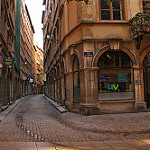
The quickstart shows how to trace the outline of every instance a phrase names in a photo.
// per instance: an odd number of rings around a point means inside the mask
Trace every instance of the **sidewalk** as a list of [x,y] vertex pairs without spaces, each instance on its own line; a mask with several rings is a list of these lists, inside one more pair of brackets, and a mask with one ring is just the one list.
[[60,113],[64,113],[68,111],[63,107],[58,104],[56,103],[58,102],[55,102],[43,94],[43,97],[49,101]]
[[24,97],[22,97],[22,98],[17,100],[12,104],[7,107],[7,109],[6,109],[1,112],[0,113],[0,123],[10,112],[11,114],[11,112],[18,104]]
[[143,141],[135,140],[129,140],[125,141],[103,141],[105,142],[100,141],[84,142],[69,142],[54,144],[46,142],[0,142],[0,150],[150,150],[150,144],[149,140],[141,140]]

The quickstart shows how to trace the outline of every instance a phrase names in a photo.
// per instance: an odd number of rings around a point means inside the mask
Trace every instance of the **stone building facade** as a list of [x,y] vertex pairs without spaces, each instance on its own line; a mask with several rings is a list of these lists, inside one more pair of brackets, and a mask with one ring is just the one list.
[[9,60],[8,59],[13,61],[14,55],[14,45],[15,37],[14,39],[15,31],[15,24],[14,20],[15,16],[15,7],[16,5],[15,0],[7,0],[9,1],[0,0],[0,90],[0,112],[2,108],[2,106],[8,106],[18,95],[17,91],[14,90],[14,82],[17,81],[13,79],[19,74],[15,74],[15,71],[11,64],[9,67],[6,67],[6,65],[4,65],[5,60]]
[[34,88],[34,84],[33,84],[35,76],[35,55],[33,43],[34,39],[33,36],[35,32],[34,29],[32,22],[27,6],[23,0],[21,0],[21,23],[20,27],[21,27],[20,41],[21,45],[20,52],[20,61],[21,67],[20,67],[21,87],[21,95],[24,96],[29,94],[33,94]]
[[43,64],[43,53],[42,49],[39,48],[38,45],[34,45],[35,53],[34,57],[35,55],[35,80],[34,80],[36,83],[36,88],[35,93],[38,94],[43,94],[44,83],[43,79],[44,80]]
[[66,106],[69,110],[76,111],[83,114],[87,114],[108,113],[142,111],[147,110],[150,106],[150,71],[149,67],[150,53],[150,36],[149,29],[145,32],[139,33],[135,36],[131,30],[131,25],[129,25],[129,20],[139,13],[143,14],[145,12],[150,14],[150,0],[125,0],[115,1],[107,5],[104,0],[89,0],[88,5],[83,2],[61,0],[44,0],[42,5],[45,5],[45,10],[42,18],[43,26],[44,48],[44,70],[46,74],[46,83],[45,94],[61,104]]
[[[34,73],[35,71],[34,62],[33,38],[34,30],[32,23],[27,7],[24,2],[24,0],[0,0],[0,90],[0,111],[6,108],[11,104],[17,99],[28,94],[32,94],[34,85],[32,81],[34,81]],[[26,79],[21,78],[24,76]]]

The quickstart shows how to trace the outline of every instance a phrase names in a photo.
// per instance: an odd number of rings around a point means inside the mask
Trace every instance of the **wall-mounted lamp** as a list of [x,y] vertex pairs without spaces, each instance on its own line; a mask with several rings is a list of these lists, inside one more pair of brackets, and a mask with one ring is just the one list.
[[46,37],[48,39],[50,39],[50,33],[48,31]]

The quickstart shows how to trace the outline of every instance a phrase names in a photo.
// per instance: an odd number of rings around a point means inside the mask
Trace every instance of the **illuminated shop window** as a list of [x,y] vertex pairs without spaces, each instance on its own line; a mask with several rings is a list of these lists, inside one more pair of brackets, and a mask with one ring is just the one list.
[[73,62],[73,92],[74,100],[80,101],[80,81],[79,66],[79,61],[76,55]]
[[128,55],[121,51],[107,51],[100,57],[98,62],[99,72],[99,76],[98,74],[99,80],[98,84],[99,90],[99,100],[115,100],[130,99],[134,99],[134,95],[133,76],[132,64],[131,60]]

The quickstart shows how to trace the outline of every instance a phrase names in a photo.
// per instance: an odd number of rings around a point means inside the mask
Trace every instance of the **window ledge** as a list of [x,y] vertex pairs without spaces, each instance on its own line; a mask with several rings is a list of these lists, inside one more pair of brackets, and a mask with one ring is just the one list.
[[94,23],[99,24],[128,24],[128,20],[104,20],[98,21],[88,20],[84,20],[80,23],[87,23],[96,24]]
[[128,103],[135,102],[135,100],[133,99],[128,99],[126,100],[98,100],[99,105],[100,104],[103,103]]

